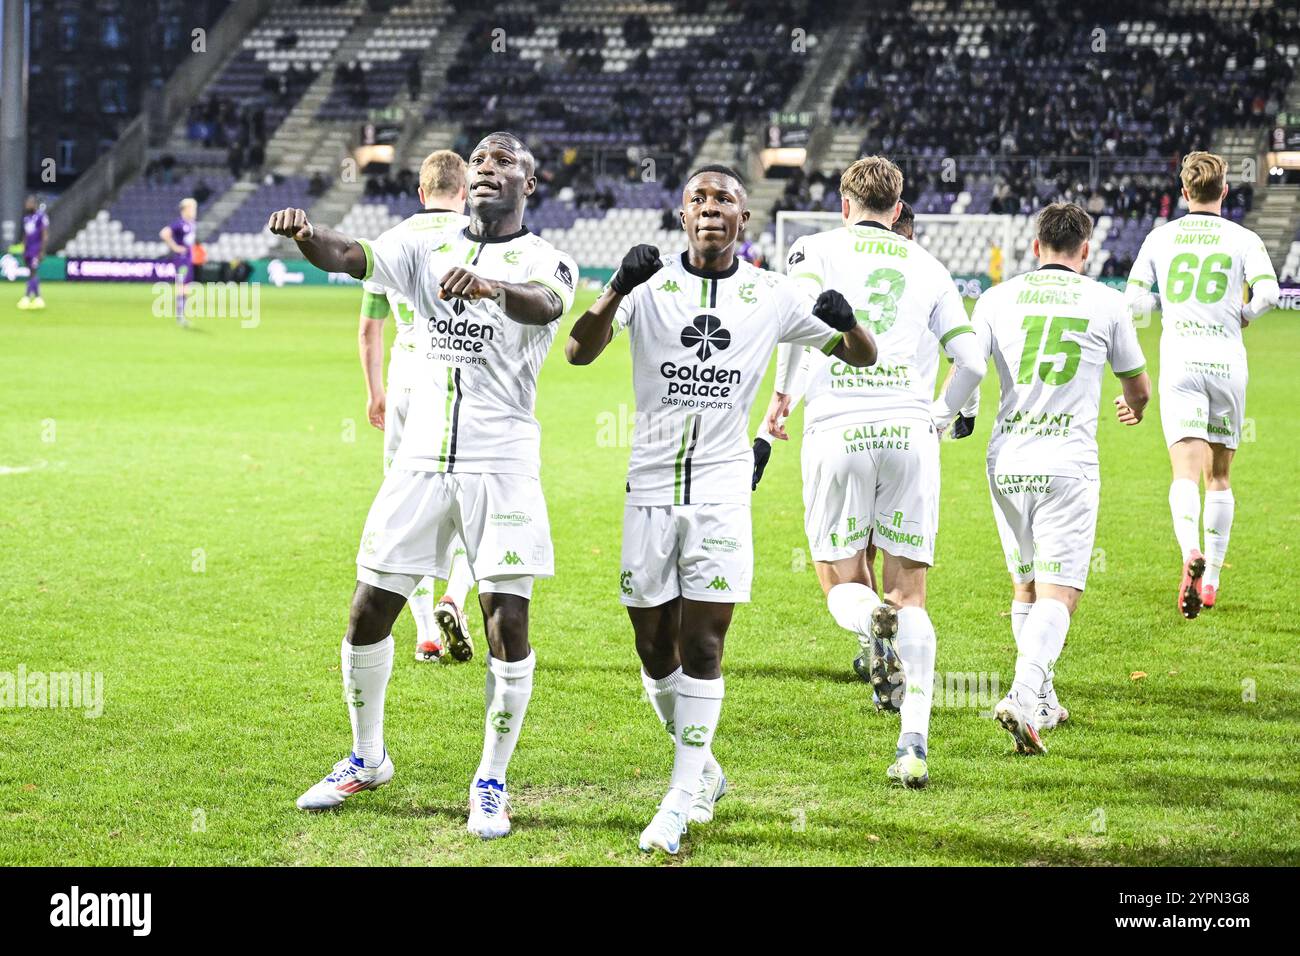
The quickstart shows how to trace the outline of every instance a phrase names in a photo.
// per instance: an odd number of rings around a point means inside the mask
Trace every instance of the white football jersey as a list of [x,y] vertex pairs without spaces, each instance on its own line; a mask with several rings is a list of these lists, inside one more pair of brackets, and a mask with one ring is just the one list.
[[809,355],[811,365],[806,396],[805,430],[839,421],[903,416],[928,419],[934,395],[940,348],[957,335],[973,331],[962,298],[946,268],[922,246],[896,234],[879,223],[865,222],[803,237],[792,245],[788,263],[788,275],[813,295],[827,288],[841,292],[876,340],[879,358],[870,368],[856,368],[831,357]]
[[461,265],[486,278],[513,283],[537,282],[553,290],[561,299],[563,315],[572,306],[578,271],[573,259],[526,229],[506,237],[480,237],[463,228],[428,235],[395,228],[370,243],[362,241],[368,259],[367,278],[410,299],[415,310],[415,347],[412,353],[411,400],[394,467],[400,470],[540,475],[540,429],[534,414],[538,372],[557,332],[557,320],[542,326],[524,325],[509,318],[493,300],[442,300],[438,296],[440,280],[453,266]]
[[1097,477],[1098,459],[1096,437],[1103,367],[1108,361],[1117,377],[1133,377],[1145,370],[1145,360],[1121,292],[1062,266],[1049,265],[998,284],[980,296],[972,317],[983,345],[992,357],[1000,379],[1001,398],[988,449],[989,471],[1006,474]]
[[784,276],[760,269],[738,257],[730,272],[712,274],[690,267],[686,253],[663,258],[664,267],[622,299],[613,322],[615,336],[625,327],[629,333],[637,408],[627,486],[629,505],[654,505],[750,502],[753,466],[752,449],[748,436],[749,412],[777,342],[792,342],[830,352],[843,336],[811,314],[813,302]]
[[[409,298],[395,291],[386,289],[374,280],[363,281],[363,297],[362,314],[379,321],[385,320],[390,313],[395,318],[396,330],[390,353],[387,375],[388,389],[396,389],[409,386],[412,376],[413,357],[418,344],[416,331],[414,307]],[[446,230],[458,231],[466,227],[469,221],[467,216],[444,210],[421,210],[392,228],[425,237]]]
[[1158,287],[1162,313],[1161,362],[1216,362],[1245,360],[1245,351],[1241,331],[1241,317],[1245,288],[1265,279],[1276,281],[1275,271],[1264,244],[1255,233],[1214,213],[1192,212],[1153,230],[1143,243],[1129,276],[1128,285],[1149,292]]

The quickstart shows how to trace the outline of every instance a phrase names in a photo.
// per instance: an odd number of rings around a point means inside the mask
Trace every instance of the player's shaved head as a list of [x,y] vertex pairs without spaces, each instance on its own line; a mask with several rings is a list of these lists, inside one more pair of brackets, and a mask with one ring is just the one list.
[[506,131],[495,131],[484,136],[471,152],[471,156],[480,150],[489,149],[494,147],[507,149],[516,155],[517,161],[524,165],[526,175],[530,176],[534,174],[536,166],[535,157],[527,145],[513,134]]

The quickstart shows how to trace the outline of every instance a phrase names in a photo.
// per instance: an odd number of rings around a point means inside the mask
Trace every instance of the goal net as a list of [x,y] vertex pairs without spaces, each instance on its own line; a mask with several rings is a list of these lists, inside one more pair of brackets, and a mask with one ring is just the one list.
[[[962,286],[962,277],[1000,274],[999,278],[1007,278],[1022,271],[1021,262],[1027,252],[1020,221],[1027,217],[993,214],[917,214],[915,218],[915,240],[938,258]],[[785,272],[790,246],[802,236],[835,228],[843,223],[839,212],[783,211],[777,213],[775,229],[774,267]]]

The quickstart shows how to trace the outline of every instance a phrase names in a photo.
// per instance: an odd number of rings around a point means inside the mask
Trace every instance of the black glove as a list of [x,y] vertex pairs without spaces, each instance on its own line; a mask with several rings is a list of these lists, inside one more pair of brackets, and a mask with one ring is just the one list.
[[818,297],[812,310],[814,315],[831,327],[841,332],[847,332],[853,329],[857,323],[853,310],[845,298],[837,291],[830,289],[822,292]]
[[626,254],[619,269],[610,280],[610,287],[619,295],[627,295],[637,286],[651,278],[662,266],[659,250],[654,246],[646,244],[637,244]]
[[951,435],[954,440],[969,437],[974,431],[976,418],[973,416],[966,416],[962,414],[958,414],[951,427]]
[[756,437],[753,446],[754,467],[752,481],[751,490],[755,490],[762,477],[771,453],[771,444],[762,437]]

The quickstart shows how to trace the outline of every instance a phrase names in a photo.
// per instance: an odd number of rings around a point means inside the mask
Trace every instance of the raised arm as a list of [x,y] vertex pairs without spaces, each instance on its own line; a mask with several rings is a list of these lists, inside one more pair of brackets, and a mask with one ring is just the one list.
[[572,365],[588,365],[598,357],[613,338],[613,323],[623,298],[638,285],[646,281],[663,266],[658,249],[652,245],[638,244],[626,254],[619,269],[611,279],[608,287],[590,308],[585,311],[575,322],[565,347],[566,358]]
[[857,367],[867,367],[875,363],[877,356],[877,348],[874,338],[862,323],[858,322],[852,308],[842,294],[832,289],[822,292],[817,298],[812,310],[813,315],[841,333],[842,337],[831,353],[847,364]]
[[545,325],[559,318],[564,310],[564,304],[557,293],[538,282],[513,283],[483,278],[460,265],[448,271],[440,280],[439,297],[444,300],[456,298],[472,301],[483,299],[493,299],[509,318],[524,325]]
[[368,254],[361,243],[327,227],[317,227],[310,223],[304,210],[296,208],[287,208],[272,213],[268,222],[268,228],[273,234],[293,239],[304,256],[310,263],[327,272],[344,273],[358,279],[367,278],[368,266]]

